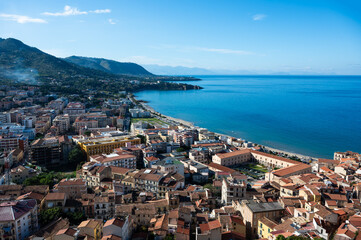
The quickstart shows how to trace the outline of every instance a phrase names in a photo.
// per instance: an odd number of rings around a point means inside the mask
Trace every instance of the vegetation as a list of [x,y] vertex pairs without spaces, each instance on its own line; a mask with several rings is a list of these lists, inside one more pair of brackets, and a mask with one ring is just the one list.
[[156,125],[167,125],[169,124],[165,122],[156,118],[133,118],[132,117],[131,122],[134,123],[141,121],[145,122],[153,126]]
[[40,211],[39,218],[39,223],[43,226],[61,217],[69,219],[70,225],[77,225],[81,223],[82,221],[86,220],[86,216],[81,212],[80,211],[64,213],[60,207],[53,207],[55,208],[51,208]]
[[177,90],[200,89],[200,87],[182,83],[165,82],[169,80],[177,79],[177,77],[150,77],[126,75],[120,75],[81,66],[66,61],[45,53],[35,48],[30,47],[15,39],[0,39],[0,67],[2,70],[0,73],[0,84],[12,84],[14,81],[20,84],[26,84],[39,85],[41,90],[44,94],[55,93],[59,93],[68,95],[75,94],[81,95],[89,91],[104,91],[104,97],[113,95],[122,91],[137,91],[150,89],[165,90]]
[[141,143],[144,144],[146,143],[146,137],[143,135],[138,134],[137,136],[136,134],[137,137],[141,139]]
[[267,168],[264,167],[264,166],[257,164],[249,163],[251,164],[249,164],[246,166],[247,168],[259,171],[266,173],[268,172]]
[[73,166],[74,164],[76,165],[87,160],[87,156],[86,155],[81,149],[78,144],[76,147],[75,147],[70,151],[69,156],[69,161]]
[[122,75],[123,74],[130,75],[153,76],[155,76],[153,74],[149,72],[141,66],[137,64],[133,63],[124,63],[106,59],[100,58],[94,58],[74,56],[73,56],[63,59],[68,62],[73,63],[80,66],[94,69],[99,70],[110,73]]
[[23,185],[27,186],[36,185],[47,185],[51,188],[61,180],[61,179],[66,178],[73,178],[75,177],[75,173],[70,174],[66,174],[61,172],[52,172],[54,171],[47,173],[45,172],[33,177],[25,179],[25,180],[23,183]]

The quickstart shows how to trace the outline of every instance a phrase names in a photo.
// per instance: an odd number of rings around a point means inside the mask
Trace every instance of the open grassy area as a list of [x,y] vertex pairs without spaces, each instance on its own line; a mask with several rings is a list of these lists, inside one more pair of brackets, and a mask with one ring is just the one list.
[[156,118],[132,118],[131,121],[131,123],[135,123],[141,121],[146,122],[152,125],[170,125],[168,124],[167,123]]
[[263,166],[258,164],[253,164],[251,163],[247,165],[247,169],[248,168],[259,171],[266,173],[268,172],[268,169],[267,168]]

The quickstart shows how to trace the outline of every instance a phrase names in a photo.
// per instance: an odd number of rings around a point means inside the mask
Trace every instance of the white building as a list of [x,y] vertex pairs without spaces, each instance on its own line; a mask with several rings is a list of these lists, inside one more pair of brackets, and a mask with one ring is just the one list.
[[22,240],[27,238],[33,233],[38,230],[37,207],[36,200],[32,199],[28,199],[30,200],[25,200],[5,202],[0,204],[0,228],[1,230],[0,235],[0,239],[9,239]]

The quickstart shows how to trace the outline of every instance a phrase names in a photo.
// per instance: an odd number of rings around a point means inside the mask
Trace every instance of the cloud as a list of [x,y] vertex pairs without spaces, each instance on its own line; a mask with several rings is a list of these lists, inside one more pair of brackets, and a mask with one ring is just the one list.
[[250,55],[255,54],[252,52],[240,50],[226,49],[210,48],[203,48],[197,47],[196,50],[208,52],[212,52],[224,54],[228,54],[245,55]]
[[85,15],[89,13],[101,14],[104,13],[109,13],[112,11],[109,9],[100,9],[88,11],[80,11],[78,8],[69,6],[70,5],[66,5],[63,12],[54,12],[56,13],[46,12],[42,13],[43,15],[52,16],[68,16],[81,15]]
[[89,13],[93,13],[100,14],[105,13],[109,13],[112,11],[109,9],[96,9],[98,10],[90,11],[89,12]]
[[252,18],[254,21],[260,21],[266,18],[268,16],[264,14],[255,14],[257,15],[253,15]]
[[115,24],[116,24],[115,20],[111,19],[108,19],[108,21],[109,23],[114,25]]
[[63,12],[52,13],[50,12],[44,12],[43,15],[54,16],[66,16],[79,15],[83,15],[88,13],[85,11],[79,11],[77,8],[66,5]]
[[45,23],[47,22],[43,19],[37,18],[33,18],[26,16],[10,14],[0,14],[0,18],[4,20],[10,21],[14,21],[21,24],[28,23]]

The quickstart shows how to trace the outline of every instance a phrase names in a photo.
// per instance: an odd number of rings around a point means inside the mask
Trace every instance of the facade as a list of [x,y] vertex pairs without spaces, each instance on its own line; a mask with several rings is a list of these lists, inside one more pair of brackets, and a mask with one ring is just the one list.
[[156,162],[157,163],[153,163],[151,167],[154,168],[158,169],[162,172],[177,173],[178,173],[183,176],[184,176],[184,166],[180,161],[175,158],[169,157],[168,157],[164,159]]
[[65,135],[60,137],[51,137],[47,138],[39,139],[33,142],[30,147],[30,160],[35,164],[46,166],[52,166],[57,165],[66,164],[68,160],[68,155],[70,151],[72,146],[70,141]]
[[36,200],[32,199],[26,200],[15,201],[0,203],[0,239],[15,240],[22,240],[27,238],[33,233],[38,230],[38,221],[37,217],[38,211]]
[[207,223],[199,224],[199,227],[196,228],[196,240],[217,240],[222,239],[222,229],[221,224],[218,219]]
[[266,203],[258,202],[251,200],[244,200],[240,202],[237,201],[232,203],[235,209],[240,211],[243,218],[244,223],[246,226],[247,231],[247,235],[253,239],[257,237],[258,231],[258,222],[261,218],[266,217],[272,220],[278,220],[284,216],[284,208],[277,202]]
[[274,227],[278,225],[277,223],[272,220],[271,220],[266,217],[262,217],[264,218],[259,219],[258,224],[258,234],[259,238],[269,239],[271,236],[271,232],[273,232]]
[[79,227],[78,225],[79,235],[82,236],[89,236],[96,240],[100,240],[101,238],[103,225],[101,220],[98,220],[90,219],[80,223]]
[[243,175],[238,175],[234,176],[231,176],[227,178],[223,178],[222,183],[221,200],[223,204],[228,205],[232,204],[232,201],[236,201],[247,198],[246,197],[247,181],[247,176]]
[[109,154],[113,152],[115,148],[125,147],[128,145],[136,145],[141,143],[141,142],[140,138],[127,135],[123,136],[110,137],[94,138],[90,138],[82,140],[78,140],[78,143],[82,150],[86,153],[88,157],[92,155],[101,154]]
[[227,153],[219,153],[214,155],[212,159],[213,162],[220,165],[225,166],[232,166],[251,161],[252,159],[251,151],[248,149],[244,149],[246,150],[239,150]]
[[106,222],[105,223],[103,227],[103,237],[113,235],[120,237],[123,240],[129,240],[131,237],[132,232],[133,222],[130,216],[129,216],[124,219],[115,218],[111,219]]
[[82,179],[63,179],[58,183],[57,188],[58,192],[65,193],[67,199],[76,199],[81,198],[82,195],[87,193],[87,188],[86,181]]
[[103,154],[90,156],[90,161],[93,162],[99,163],[105,166],[113,166],[125,168],[134,169],[136,168],[137,160],[136,156],[132,154],[128,153],[116,152],[114,152],[110,154]]

